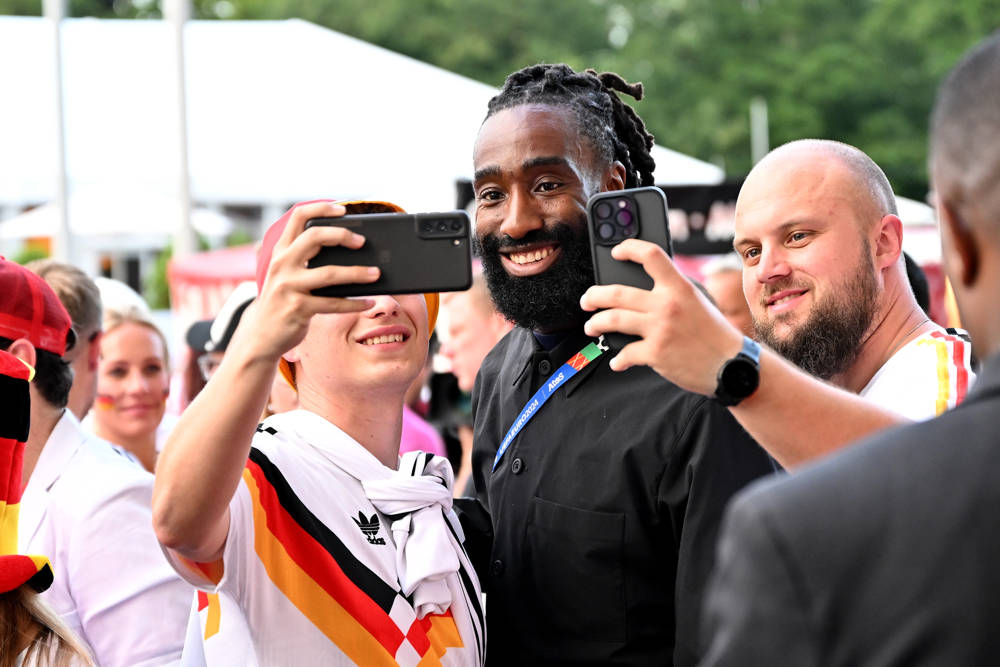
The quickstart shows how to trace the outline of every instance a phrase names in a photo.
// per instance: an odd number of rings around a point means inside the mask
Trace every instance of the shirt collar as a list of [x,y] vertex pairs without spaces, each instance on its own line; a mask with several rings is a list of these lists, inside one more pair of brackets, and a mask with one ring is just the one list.
[[[565,363],[584,348],[590,342],[595,342],[593,338],[586,335],[581,327],[574,330],[557,335],[563,338],[550,350],[546,350],[539,341],[537,333],[524,329],[528,344],[532,347],[532,353],[526,356],[519,371],[515,376],[511,386],[520,384],[531,377],[530,369],[543,359],[548,359],[552,367],[551,372],[555,372],[558,367]],[[598,367],[603,360],[599,359],[587,366],[567,383],[567,392],[571,393],[576,387]]]
[[59,477],[77,451],[80,445],[86,438],[86,434],[73,414],[69,409],[64,409],[62,415],[55,425],[40,454],[37,462],[26,487],[43,490],[47,492]]
[[296,444],[313,449],[358,479],[379,478],[390,475],[393,471],[384,465],[370,452],[336,425],[316,413],[303,409],[273,415],[266,420],[263,425],[273,427],[281,436],[287,439],[294,438]]

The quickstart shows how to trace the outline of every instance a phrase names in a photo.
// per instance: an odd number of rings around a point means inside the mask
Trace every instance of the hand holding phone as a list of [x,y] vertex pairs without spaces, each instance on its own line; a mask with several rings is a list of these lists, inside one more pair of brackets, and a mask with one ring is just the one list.
[[[667,215],[667,201],[662,191],[655,187],[643,187],[632,189],[602,192],[592,195],[587,204],[588,226],[594,269],[595,285],[621,284],[648,290],[653,288],[653,280],[640,265],[633,262],[616,260],[611,254],[613,247],[625,239],[634,238],[651,242],[661,247],[668,255],[672,256]],[[618,333],[610,332],[605,335],[605,340],[618,350],[638,338]]]
[[307,263],[309,268],[330,265],[373,265],[379,267],[381,274],[377,281],[364,284],[339,284],[312,290],[314,295],[338,297],[456,291],[468,289],[472,281],[471,241],[471,225],[464,210],[438,213],[374,213],[310,219],[305,227],[332,226],[344,227],[365,237],[365,244],[360,249],[349,249],[342,246],[326,246]]

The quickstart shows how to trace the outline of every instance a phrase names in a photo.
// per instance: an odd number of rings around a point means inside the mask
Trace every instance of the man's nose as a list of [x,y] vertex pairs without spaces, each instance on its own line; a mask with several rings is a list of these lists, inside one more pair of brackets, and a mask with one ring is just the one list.
[[761,283],[769,283],[788,276],[790,272],[787,255],[781,248],[762,248],[760,257],[757,266],[755,267],[757,280]]
[[373,306],[366,311],[370,317],[389,316],[394,316],[399,314],[401,308],[399,302],[391,295],[377,295],[379,296],[370,297],[374,302]]
[[545,225],[537,203],[529,194],[515,190],[510,193],[506,209],[506,214],[500,226],[500,233],[515,239],[522,238],[531,231],[540,229]]

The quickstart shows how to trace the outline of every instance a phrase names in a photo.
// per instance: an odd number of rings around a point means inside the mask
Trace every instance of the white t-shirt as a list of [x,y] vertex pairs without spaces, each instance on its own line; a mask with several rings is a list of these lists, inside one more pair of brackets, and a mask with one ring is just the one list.
[[[230,504],[230,526],[223,557],[224,571],[216,586],[206,565],[203,570],[172,556],[174,566],[184,578],[207,592],[195,602],[204,644],[196,650],[185,648],[186,665],[198,662],[187,658],[203,650],[206,664],[215,665],[212,656],[233,656],[250,645],[259,665],[415,665],[436,655],[442,665],[481,665],[485,649],[480,591],[470,565],[447,577],[452,605],[443,615],[430,614],[418,620],[412,603],[400,593],[395,543],[389,527],[393,522],[373,506],[359,480],[333,461],[344,454],[387,472],[374,456],[333,424],[312,413],[300,410],[269,417],[258,431],[240,484]],[[463,551],[460,560],[469,565]]]
[[900,348],[876,373],[860,395],[870,401],[915,421],[930,419],[959,404],[964,400],[976,376],[971,365],[971,343],[938,327],[933,331],[927,332]]

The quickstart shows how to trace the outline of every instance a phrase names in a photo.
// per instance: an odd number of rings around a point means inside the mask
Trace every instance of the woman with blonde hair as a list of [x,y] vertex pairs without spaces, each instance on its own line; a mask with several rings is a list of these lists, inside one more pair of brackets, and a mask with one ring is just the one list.
[[98,370],[97,391],[91,422],[93,432],[99,437],[122,447],[134,455],[147,470],[154,471],[159,446],[166,436],[160,433],[169,392],[169,359],[165,336],[145,312],[135,307],[127,306],[121,309],[105,309]]

